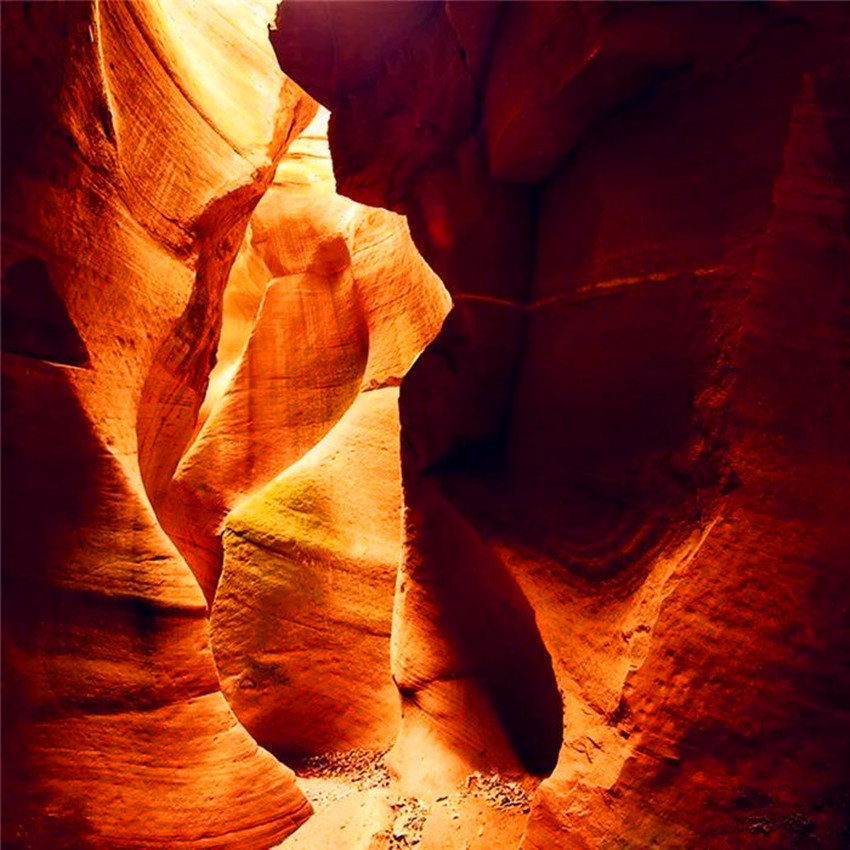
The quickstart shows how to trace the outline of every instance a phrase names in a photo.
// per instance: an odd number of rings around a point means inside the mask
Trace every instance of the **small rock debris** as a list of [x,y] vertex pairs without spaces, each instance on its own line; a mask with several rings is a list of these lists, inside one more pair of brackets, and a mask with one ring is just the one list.
[[389,843],[389,847],[396,848],[414,847],[420,843],[423,829],[429,812],[429,807],[421,800],[415,797],[399,798],[390,804],[397,814],[394,821]]
[[486,775],[476,772],[467,777],[466,784],[466,789],[477,793],[484,798],[487,803],[495,808],[503,809],[518,808],[525,814],[531,810],[527,791],[520,782],[508,779],[496,773]]
[[298,768],[297,775],[308,778],[326,778],[331,777],[345,780],[351,783],[359,790],[364,790],[389,786],[391,777],[384,763],[385,752],[360,748],[346,751],[330,752],[309,758]]
[[[432,805],[417,797],[395,797],[390,790],[389,803],[395,814],[390,833],[381,833],[388,847],[397,850],[416,847],[421,843],[423,830],[433,804],[448,806],[451,819],[456,820],[461,817],[458,806],[464,800],[473,796],[481,799],[492,808],[526,814],[531,811],[528,792],[521,783],[496,773],[486,774],[474,772],[467,776],[461,789],[451,794],[444,794],[436,798]],[[356,749],[342,752],[331,752],[309,758],[298,768],[298,776],[309,779],[328,780],[347,785],[350,790],[367,790],[377,788],[391,788],[391,776],[384,762],[385,752],[365,749]],[[313,789],[311,797],[313,803],[323,807],[346,794],[335,788],[328,790]]]

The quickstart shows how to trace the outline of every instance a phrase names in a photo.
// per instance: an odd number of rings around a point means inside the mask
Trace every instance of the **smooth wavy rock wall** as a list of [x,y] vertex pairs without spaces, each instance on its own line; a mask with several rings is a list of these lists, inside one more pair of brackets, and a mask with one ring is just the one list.
[[[311,813],[291,774],[241,727],[221,692],[210,644],[208,606],[194,576],[157,520],[153,499],[190,438],[217,340],[223,290],[252,210],[272,180],[279,157],[316,111],[316,104],[280,73],[267,46],[256,47],[244,25],[210,4],[187,21],[171,3],[3,4],[3,845],[11,847],[219,847],[264,848],[286,836]],[[222,73],[221,62],[240,50],[244,77]],[[202,53],[186,54],[190,39],[200,38]]]
[[406,214],[417,245],[453,295],[453,312],[401,386],[401,440],[407,539],[393,626],[393,674],[402,695],[403,720],[392,758],[411,794],[443,793],[471,767],[517,769],[542,777],[521,844],[525,848],[840,846],[848,840],[846,717],[848,678],[848,397],[846,304],[848,295],[848,13],[837,4],[447,3],[284,3],[272,39],[282,68],[331,111],[329,134],[338,189],[349,197]]

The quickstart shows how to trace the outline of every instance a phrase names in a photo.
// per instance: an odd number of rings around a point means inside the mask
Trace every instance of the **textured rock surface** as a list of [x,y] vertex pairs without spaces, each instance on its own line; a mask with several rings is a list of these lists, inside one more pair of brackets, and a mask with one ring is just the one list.
[[361,389],[398,383],[420,351],[437,332],[450,302],[441,282],[415,251],[403,218],[383,210],[370,210],[334,193],[324,113],[281,162],[274,182],[256,208],[225,295],[221,356],[204,403],[203,424],[167,486],[160,510],[163,524],[193,568],[209,601],[213,598],[222,567],[221,532],[227,512],[262,487],[318,443],[354,401]]
[[[269,847],[307,818],[311,809],[288,771],[241,728],[219,689],[208,633],[207,607],[194,576],[156,520],[156,496],[191,433],[217,336],[221,293],[252,208],[272,179],[276,161],[291,137],[307,123],[316,106],[277,71],[270,51],[253,47],[252,35],[211,3],[192,13],[176,4],[3,4],[3,845],[11,847]],[[217,72],[221,56],[244,50],[245,85]],[[203,43],[193,69],[182,49],[195,37]]]
[[[267,43],[273,0],[139,0],[133,3],[3,4],[3,760],[3,844],[12,847],[348,847],[841,847],[850,842],[847,727],[850,404],[847,369],[850,16],[842,4],[335,3],[288,0]],[[317,110],[292,79],[329,109],[335,195],[322,116],[284,153]],[[310,774],[303,792],[267,748]]]
[[224,536],[224,570],[212,615],[213,648],[224,692],[239,717],[256,739],[281,757],[300,757],[358,747],[387,748],[398,727],[398,695],[389,671],[389,642],[396,572],[401,553],[401,495],[396,387],[364,392],[319,445],[229,515]]
[[[403,726],[391,757],[412,791],[433,792],[437,772],[447,781],[478,760],[550,774],[535,795],[523,847],[839,846],[847,841],[848,767],[841,741],[848,681],[847,571],[848,411],[846,343],[848,140],[848,14],[837,5],[463,4],[419,3],[384,9],[386,38],[379,44],[361,37],[331,3],[283,4],[272,39],[283,68],[331,109],[330,138],[339,190],[353,198],[406,213],[419,249],[451,290],[456,307],[401,387],[402,455],[407,535],[394,632],[393,670],[403,698]],[[499,689],[469,661],[469,637],[452,628],[452,604],[477,605],[500,575],[516,583],[508,611],[533,610],[534,635],[511,645],[546,646],[564,706],[563,742],[545,733],[552,691],[545,665],[520,665],[537,686],[514,712],[500,706]],[[436,546],[426,528],[455,529],[452,541]],[[454,594],[439,589],[476,573],[482,578]],[[355,63],[358,37],[371,54]],[[345,33],[346,57],[332,52]],[[346,4],[349,18],[367,4]]]
[[165,528],[185,553],[212,604],[213,648],[224,691],[236,714],[260,743],[282,758],[297,758],[353,747],[387,748],[398,729],[398,694],[389,674],[389,638],[397,564],[402,546],[397,386],[421,350],[436,335],[451,302],[441,282],[416,251],[403,218],[384,210],[372,210],[335,194],[322,114],[281,162],[274,182],[257,207],[225,297],[222,365],[212,376],[201,427],[170,481],[160,514]]
[[[389,674],[389,631],[401,538],[397,384],[442,322],[450,301],[441,283],[414,248],[403,217],[335,196],[323,116],[282,160],[288,145],[316,114],[316,105],[279,71],[265,33],[268,3],[190,5],[178,3],[80,4],[73,8],[7,4],[4,10],[3,399],[4,839],[12,846],[270,846],[308,817],[311,809],[287,770],[245,732],[219,689],[222,680],[238,715],[277,753],[304,755],[352,745],[388,746],[398,728],[398,696]],[[288,608],[264,619],[250,614],[293,582],[291,551],[312,546],[316,584],[325,587],[325,572],[339,579],[320,607],[306,611],[316,624],[306,644],[288,626],[309,598],[287,595]],[[214,664],[208,617],[222,565],[221,536],[226,515],[238,504],[234,534],[282,540],[283,555],[251,549],[247,563],[234,556],[212,630],[221,668]],[[324,545],[270,512],[295,492],[323,529]],[[270,656],[298,659],[276,671],[292,685],[270,691],[260,679]],[[280,483],[275,478],[313,448],[342,419],[303,475],[304,463]],[[263,705],[247,699],[246,671],[258,682]]]

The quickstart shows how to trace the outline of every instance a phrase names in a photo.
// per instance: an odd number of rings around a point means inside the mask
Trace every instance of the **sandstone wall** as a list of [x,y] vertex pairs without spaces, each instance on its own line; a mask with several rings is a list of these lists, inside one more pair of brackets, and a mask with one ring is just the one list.
[[[523,841],[525,847],[838,846],[847,839],[847,753],[842,746],[847,679],[848,444],[847,341],[848,15],[837,5],[449,3],[383,4],[288,3],[280,7],[273,42],[283,69],[331,110],[330,137],[338,188],[349,197],[406,213],[418,247],[452,292],[453,312],[401,387],[402,458],[407,536],[393,631],[393,672],[402,694],[403,721],[393,758],[410,790],[433,793],[472,766],[517,767],[543,776]],[[378,40],[369,37],[369,20],[386,22]]]
[[272,82],[235,91],[215,74],[217,63],[247,39],[240,26],[207,6],[206,33],[201,63],[213,80],[194,73],[183,54],[187,27],[160,3],[7,4],[3,7],[3,844],[10,847],[269,847],[309,816],[310,806],[294,784],[294,776],[246,733],[222,696],[210,646],[207,605],[192,573],[156,520],[156,495],[190,437],[217,340],[222,291],[252,209],[272,180],[278,158],[317,107],[277,70],[268,49],[246,51],[245,75]]

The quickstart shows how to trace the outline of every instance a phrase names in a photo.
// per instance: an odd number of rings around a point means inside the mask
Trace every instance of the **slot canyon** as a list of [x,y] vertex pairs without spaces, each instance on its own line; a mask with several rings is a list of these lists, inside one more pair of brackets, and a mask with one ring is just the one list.
[[51,2],[2,2],[2,841],[3,848],[379,850],[850,848],[850,4],[823,2],[500,2],[496,0],[86,0]]

